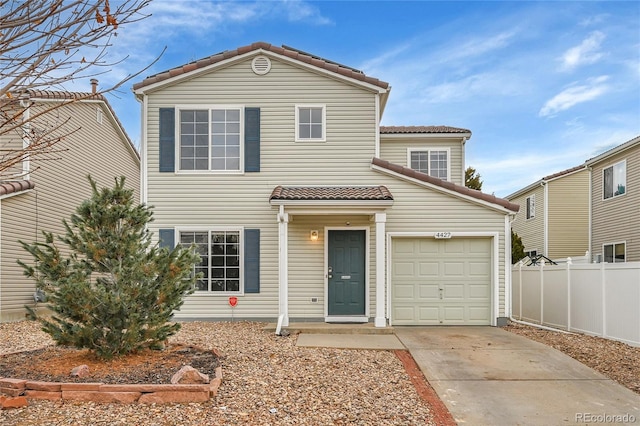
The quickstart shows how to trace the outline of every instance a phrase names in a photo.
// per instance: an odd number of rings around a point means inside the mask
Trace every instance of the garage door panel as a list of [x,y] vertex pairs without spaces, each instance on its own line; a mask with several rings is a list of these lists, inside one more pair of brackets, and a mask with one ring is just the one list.
[[439,321],[439,309],[435,307],[422,307],[418,308],[419,315],[418,320],[421,322],[429,322],[432,324],[437,324]]
[[419,262],[419,273],[420,277],[435,277],[439,276],[440,272],[440,267],[439,263],[435,262]]
[[415,276],[415,270],[414,266],[415,266],[413,262],[394,262],[394,275],[401,277],[411,277]]
[[397,238],[392,241],[391,289],[392,293],[392,322],[397,325],[474,324],[488,325],[491,321],[491,278],[492,274],[491,253],[491,240],[487,238],[456,238],[445,240],[437,240],[433,238]]
[[394,288],[395,292],[395,296],[396,300],[400,302],[405,301],[412,302],[415,298],[415,286],[409,284],[404,285],[399,285]]
[[[424,284],[418,286],[418,296],[421,301],[428,301],[439,300],[440,295],[439,294],[439,285],[434,285]],[[416,303],[416,299],[411,302]]]
[[455,262],[447,261],[445,262],[444,263],[444,272],[445,276],[464,276],[465,270],[464,266],[464,262]]

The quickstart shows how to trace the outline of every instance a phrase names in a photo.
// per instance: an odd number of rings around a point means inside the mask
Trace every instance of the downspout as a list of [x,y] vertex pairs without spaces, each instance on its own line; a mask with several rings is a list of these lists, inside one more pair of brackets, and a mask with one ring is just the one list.
[[544,193],[543,200],[544,204],[543,213],[543,237],[544,241],[543,246],[545,256],[550,257],[548,249],[549,245],[548,244],[548,204],[549,206],[548,199],[548,184],[544,181],[540,183],[544,188]]
[[592,241],[592,195],[593,197],[592,191],[593,187],[592,172],[592,167],[590,166],[588,167],[589,175],[589,181],[588,202],[589,206],[588,207],[588,252],[589,258],[587,259],[587,263],[592,263],[593,258]]
[[[28,93],[25,97],[20,99],[20,107],[24,109],[22,116],[22,133],[23,149],[27,149],[31,145],[31,141],[29,136],[31,131],[30,116],[30,102]],[[27,153],[22,163],[22,174],[24,180],[30,180],[30,155]]]

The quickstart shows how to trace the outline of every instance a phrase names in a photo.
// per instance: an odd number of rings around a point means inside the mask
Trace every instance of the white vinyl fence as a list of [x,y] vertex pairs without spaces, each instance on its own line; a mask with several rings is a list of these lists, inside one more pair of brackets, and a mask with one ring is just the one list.
[[564,330],[586,333],[624,342],[634,346],[640,346],[640,262],[590,264],[592,263],[572,264],[570,258],[566,263],[557,265],[542,264],[537,266],[514,265],[512,271],[512,315],[514,319],[535,323]]

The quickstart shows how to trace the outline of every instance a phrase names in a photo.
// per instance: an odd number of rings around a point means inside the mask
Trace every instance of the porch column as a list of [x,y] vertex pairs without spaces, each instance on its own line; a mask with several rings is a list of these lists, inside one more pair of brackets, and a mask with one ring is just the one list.
[[281,205],[277,218],[279,229],[279,315],[284,315],[283,319],[282,326],[289,326],[288,307],[288,229],[289,215],[284,212],[284,206]]
[[386,287],[386,273],[385,271],[386,255],[385,245],[386,235],[385,227],[386,223],[386,213],[375,213],[376,233],[376,290],[376,306],[375,327],[386,327],[386,321],[385,312],[386,302],[385,293]]

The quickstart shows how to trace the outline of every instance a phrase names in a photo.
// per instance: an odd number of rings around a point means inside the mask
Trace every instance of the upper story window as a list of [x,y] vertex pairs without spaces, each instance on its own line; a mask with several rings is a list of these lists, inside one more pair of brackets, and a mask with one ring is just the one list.
[[626,243],[622,242],[623,243],[603,244],[604,262],[609,263],[617,263],[626,261]]
[[535,217],[535,194],[526,198],[526,219],[531,219]]
[[448,180],[450,174],[449,153],[449,149],[442,148],[430,149],[410,149],[408,151],[408,163],[412,169],[428,174],[431,176],[444,180]]
[[183,109],[179,111],[179,158],[180,170],[241,171],[241,136],[242,110],[238,107],[216,107],[208,109]]
[[603,169],[603,182],[604,180],[603,189],[603,198],[606,199],[615,197],[626,193],[626,161],[623,160],[607,168]]
[[296,105],[296,130],[295,141],[311,141],[322,142],[326,140],[326,107],[323,105]]

